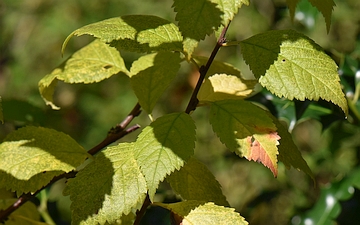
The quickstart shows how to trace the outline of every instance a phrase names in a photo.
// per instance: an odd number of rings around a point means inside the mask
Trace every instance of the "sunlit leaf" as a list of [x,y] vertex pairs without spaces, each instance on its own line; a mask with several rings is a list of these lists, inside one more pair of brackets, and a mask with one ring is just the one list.
[[307,99],[314,100],[318,100],[321,98],[327,101],[330,101],[341,107],[346,116],[348,112],[347,102],[341,88],[339,76],[337,72],[337,66],[331,58],[323,52],[321,48],[309,38],[293,30],[278,31],[271,31],[256,35],[240,43],[243,55],[245,60],[249,65],[255,76],[259,78],[259,82],[270,91],[280,97],[285,97],[291,100],[295,98],[301,100]]
[[112,223],[119,219],[124,214],[129,214],[132,209],[136,209],[140,207],[146,196],[147,189],[145,180],[137,164],[133,154],[133,143],[121,143],[119,145],[107,148],[95,157],[94,161],[87,165],[84,169],[79,172],[75,178],[69,180],[64,192],[65,195],[69,195],[72,202],[71,206],[72,212],[72,222],[75,224],[103,224],[107,221]]
[[208,170],[206,166],[194,158],[192,158],[178,171],[173,172],[167,179],[171,186],[174,191],[181,196],[184,200],[196,200],[208,202],[214,202],[219,205],[227,206],[229,205],[225,197],[222,192],[220,185],[212,173]]
[[11,133],[5,138],[4,142],[0,144],[0,187],[4,187],[18,192],[19,193],[35,192],[50,182],[52,178],[65,172],[69,172],[75,169],[84,162],[85,159],[90,156],[84,149],[69,136],[63,133],[51,129],[39,127],[24,127]]
[[221,16],[223,25],[227,25],[234,17],[238,12],[238,10],[243,4],[248,5],[249,5],[249,0],[209,0],[212,2],[216,4],[217,4],[217,8],[219,8],[224,14]]
[[145,127],[139,135],[134,147],[135,151],[135,157],[145,177],[148,186],[150,199],[153,200],[154,195],[160,181],[161,181],[169,174],[175,170],[180,169],[193,153],[195,145],[195,126],[191,117],[185,113],[174,113],[172,114],[168,114],[155,120],[150,126]]
[[[8,219],[6,220],[5,225],[20,225],[18,224],[25,225],[45,225],[48,223],[44,223],[40,221],[40,215],[36,205],[30,201],[28,201],[23,205],[15,211],[9,215]],[[19,199],[0,199],[0,211],[3,210],[7,209],[9,206],[14,204]]]
[[151,113],[157,101],[176,76],[179,69],[181,60],[179,53],[165,52],[159,52],[140,57],[139,59],[132,64],[131,71],[131,83],[134,91],[138,99],[141,106],[147,113]]
[[257,80],[245,80],[233,75],[221,74],[216,74],[204,80],[206,81],[202,85],[197,96],[200,103],[206,102],[210,102],[229,99],[243,99],[250,96],[253,93],[255,85],[257,84]]
[[91,35],[120,49],[138,52],[163,51],[182,51],[182,44],[183,39],[178,27],[174,24],[162,18],[150,15],[128,15],[120,17],[112,18],[91,24],[85,26],[76,30],[68,36],[63,45],[62,51],[66,47],[67,43],[72,36],[80,36],[86,34]]
[[234,224],[239,225],[246,225],[248,224],[243,217],[232,208],[225,207],[216,205],[212,202],[194,201],[183,201],[183,202],[168,204],[159,203],[155,204],[158,205],[169,210],[173,213],[179,216],[182,221],[177,221],[185,225],[230,225]]
[[98,40],[95,40],[88,45],[76,52],[65,62],[51,73],[45,76],[39,83],[39,89],[41,94],[47,105],[49,105],[54,109],[59,109],[53,102],[53,94],[58,79],[67,83],[86,83],[84,84],[99,82],[112,76],[120,72],[127,74],[129,73],[119,52],[114,48]]
[[232,151],[242,157],[245,157],[249,160],[254,160],[260,162],[270,169],[276,177],[277,175],[277,158],[278,152],[277,148],[279,137],[276,133],[277,128],[274,124],[272,119],[268,116],[266,111],[249,102],[242,100],[223,100],[215,102],[211,103],[210,117],[210,121],[215,132],[219,136],[221,141]]

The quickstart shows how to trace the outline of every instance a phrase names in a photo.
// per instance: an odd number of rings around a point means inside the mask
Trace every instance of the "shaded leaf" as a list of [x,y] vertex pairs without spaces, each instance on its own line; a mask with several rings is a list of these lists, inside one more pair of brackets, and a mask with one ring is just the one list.
[[131,81],[132,87],[138,99],[141,106],[147,113],[151,113],[157,101],[176,76],[179,69],[181,60],[179,53],[165,52],[159,52],[140,57],[139,59],[132,64],[131,70]]
[[64,195],[69,195],[72,202],[71,206],[72,212],[72,222],[75,224],[103,224],[107,221],[112,223],[119,219],[124,214],[129,214],[132,209],[137,209],[141,206],[141,202],[145,199],[147,190],[145,180],[134,158],[133,151],[133,143],[122,143],[106,149],[97,155],[93,161],[77,174],[75,178],[69,180],[67,185],[64,191]]
[[253,92],[256,84],[257,84],[257,80],[245,80],[233,75],[221,74],[216,74],[204,80],[206,81],[202,85],[197,96],[200,103],[217,101],[221,100],[230,99],[243,99],[250,96]]
[[216,4],[211,2],[207,0],[199,0],[195,1],[189,0],[174,0],[173,8],[176,13],[176,20],[179,21],[179,28],[184,38],[188,38],[193,39],[197,41],[204,39],[206,35],[210,35],[214,30],[221,25],[221,17],[224,13],[220,11]]
[[340,106],[346,116],[348,112],[347,102],[341,88],[337,71],[337,66],[333,60],[321,50],[322,49],[309,38],[293,30],[286,30],[282,31],[271,31],[256,35],[240,43],[243,55],[246,62],[250,67],[256,77],[259,77],[260,84],[265,87],[273,93],[280,97],[285,97],[291,100],[295,98],[301,100],[307,99],[314,100],[324,99]]
[[305,161],[297,147],[294,142],[291,135],[283,125],[274,117],[269,113],[267,114],[271,117],[277,128],[277,131],[281,138],[280,143],[278,147],[279,154],[278,156],[278,160],[284,163],[284,164],[288,169],[292,166],[296,169],[301,170],[307,174],[314,180],[314,176],[306,161]]
[[17,130],[11,133],[5,138],[4,142],[0,144],[0,187],[4,187],[18,192],[18,194],[30,192],[35,192],[50,182],[52,178],[65,172],[69,172],[76,169],[80,165],[90,156],[78,143],[69,136],[63,133],[51,129],[39,127],[33,127],[29,126]]
[[[46,223],[40,222],[40,215],[36,205],[30,201],[28,201],[25,203],[15,211],[9,215],[8,220],[6,220],[5,225],[20,225],[18,224],[25,225],[46,225]],[[9,206],[14,204],[18,199],[0,199],[0,210],[4,210],[8,208]]]
[[153,198],[159,183],[161,181],[169,174],[175,170],[180,169],[193,153],[195,145],[195,126],[191,117],[185,113],[172,113],[159,118],[144,129],[139,135],[134,147],[135,157],[145,177],[148,186],[150,199],[153,200]]
[[229,204],[226,199],[222,192],[220,185],[212,173],[208,170],[206,166],[196,159],[193,156],[179,171],[175,171],[167,177],[167,180],[175,192],[180,195],[183,199],[188,200],[196,200],[208,202],[214,202],[219,205],[228,206]]
[[91,35],[120,49],[139,52],[162,51],[182,51],[182,44],[183,39],[178,27],[174,24],[164,19],[150,15],[128,15],[120,17],[112,18],[91,24],[85,26],[76,30],[68,36],[63,45],[62,50],[63,51],[71,37],[75,35],[80,36],[86,34]]
[[53,102],[53,94],[58,79],[67,83],[86,83],[84,84],[99,82],[112,76],[120,72],[129,73],[119,52],[114,48],[98,40],[95,40],[75,53],[65,62],[51,73],[42,78],[39,83],[39,91],[47,105],[49,105],[54,109],[59,109]]
[[200,225],[228,225],[232,224],[241,225],[246,225],[248,224],[243,217],[232,208],[225,207],[216,205],[212,202],[192,201],[184,201],[182,202],[169,204],[157,203],[155,204],[167,209],[183,218],[181,225],[182,224],[187,225],[191,225],[195,224]]
[[[249,160],[255,160],[260,162],[269,168],[273,172],[274,176],[277,176],[277,158],[278,152],[277,147],[279,138],[276,134],[277,129],[272,120],[268,115],[266,111],[249,102],[241,100],[223,100],[215,102],[211,103],[210,116],[210,122],[215,133],[219,136],[221,141],[232,151],[242,157],[245,157]],[[261,155],[258,155],[260,147]]]

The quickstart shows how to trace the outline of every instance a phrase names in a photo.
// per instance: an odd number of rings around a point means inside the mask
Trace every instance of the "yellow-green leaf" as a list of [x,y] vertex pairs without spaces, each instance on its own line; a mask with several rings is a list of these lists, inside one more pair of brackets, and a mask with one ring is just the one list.
[[63,133],[51,129],[39,127],[24,127],[11,133],[5,138],[4,142],[0,144],[0,188],[4,187],[20,193],[35,192],[50,182],[52,178],[65,172],[69,172],[76,169],[80,165],[90,156],[78,143],[69,136]]
[[245,80],[233,75],[221,74],[216,74],[206,79],[202,85],[197,96],[200,103],[204,103],[228,99],[243,99],[250,96],[253,92],[256,84],[257,84],[257,80]]
[[84,169],[79,172],[75,178],[69,180],[64,191],[64,195],[69,195],[72,202],[71,206],[72,212],[72,220],[73,224],[105,224],[106,221],[111,224],[120,219],[122,215],[126,215],[130,213],[132,209],[138,209],[145,198],[147,190],[144,176],[141,173],[133,154],[133,143],[121,143],[119,145],[107,148],[96,156],[93,162],[87,165]]
[[173,190],[178,194],[185,200],[196,200],[208,202],[214,202],[219,205],[228,206],[229,204],[226,199],[222,192],[220,185],[212,173],[208,170],[206,166],[199,161],[193,157],[178,171],[174,171],[171,175],[167,177],[167,180],[170,184]]
[[176,221],[185,225],[239,225],[246,225],[248,224],[243,217],[232,208],[225,207],[216,205],[212,202],[194,201],[184,201],[182,202],[169,204],[157,203],[156,204],[171,211],[173,213],[180,216],[180,221]]
[[260,84],[265,87],[273,93],[280,97],[285,97],[291,100],[295,98],[301,100],[307,99],[314,100],[324,99],[340,106],[346,116],[348,112],[347,102],[341,87],[336,63],[327,55],[323,51],[314,41],[300,33],[291,30],[278,31],[271,31],[256,35],[240,43],[243,55],[246,62],[250,67],[256,77],[259,77]]
[[157,188],[160,182],[169,174],[175,170],[179,170],[189,158],[193,155],[193,151],[195,146],[195,127],[194,122],[188,114],[184,113],[174,113],[172,114],[168,114],[155,120],[150,126],[145,127],[139,135],[134,147],[135,157],[145,177],[148,186],[150,199],[153,200]]
[[80,36],[86,34],[91,35],[107,43],[111,43],[111,45],[123,50],[139,52],[164,51],[182,51],[182,43],[183,39],[178,27],[174,24],[162,18],[150,15],[128,15],[120,17],[112,18],[91,24],[85,26],[76,30],[68,36],[63,45],[63,51],[70,38],[75,35]]
[[127,74],[129,73],[119,52],[114,48],[98,40],[95,40],[75,53],[60,66],[40,80],[39,84],[39,91],[47,105],[49,105],[54,109],[59,109],[53,102],[53,93],[58,80],[68,83],[86,83],[84,84],[99,82],[121,72]]
[[176,76],[179,69],[181,60],[179,53],[165,52],[159,52],[140,57],[139,59],[132,64],[131,70],[131,84],[141,106],[147,113],[151,113],[157,101]]

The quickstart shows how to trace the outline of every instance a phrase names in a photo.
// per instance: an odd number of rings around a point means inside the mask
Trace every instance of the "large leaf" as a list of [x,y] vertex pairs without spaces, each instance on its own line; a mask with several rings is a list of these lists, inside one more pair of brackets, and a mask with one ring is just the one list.
[[39,83],[39,89],[41,94],[47,105],[51,105],[52,109],[59,109],[53,102],[53,94],[58,79],[67,83],[86,83],[84,84],[99,82],[112,76],[120,72],[129,73],[119,52],[114,48],[98,40],[95,40],[88,45],[76,52],[65,62],[51,73],[45,76]]
[[257,83],[255,80],[245,80],[233,75],[221,74],[216,74],[204,80],[205,81],[200,88],[197,97],[201,104],[202,103],[210,102],[229,99],[243,99],[250,96],[252,94]]
[[69,180],[64,192],[65,195],[69,195],[72,202],[71,206],[72,212],[72,218],[73,224],[103,224],[107,221],[112,224],[124,214],[129,214],[132,209],[137,209],[145,199],[147,190],[145,180],[133,155],[133,143],[122,143],[106,149],[96,156],[93,162],[92,162],[79,172],[75,178]]
[[228,208],[221,206],[216,205],[210,202],[197,201],[193,200],[194,201],[184,201],[182,202],[169,204],[157,203],[156,204],[171,211],[172,213],[177,215],[179,217],[174,217],[176,218],[180,217],[178,223],[185,225],[194,225],[192,224],[201,225],[229,225],[233,224],[240,225],[246,225],[248,224],[245,220],[239,213],[235,212],[233,208]]
[[337,66],[331,58],[323,52],[321,48],[309,38],[293,30],[285,30],[283,31],[271,31],[256,35],[246,40],[240,42],[242,53],[247,64],[249,65],[255,76],[260,78],[259,82],[270,91],[280,97],[285,97],[291,100],[295,98],[301,100],[307,99],[314,100],[324,99],[340,106],[347,116],[348,111],[347,102],[341,89],[339,76],[337,72]]
[[0,188],[3,187],[16,191],[20,194],[30,192],[35,192],[50,182],[52,178],[65,172],[69,172],[76,169],[80,165],[90,156],[84,149],[69,136],[63,133],[51,129],[39,127],[25,127],[11,133],[5,138],[4,142],[0,144]]
[[141,106],[147,113],[151,113],[157,101],[161,96],[166,89],[177,74],[181,61],[179,53],[165,52],[159,52],[140,57],[139,59],[132,64],[131,71],[131,83],[134,91],[138,99]]
[[220,185],[212,173],[208,170],[206,166],[194,158],[192,157],[179,171],[175,171],[166,179],[170,184],[173,190],[178,194],[185,200],[196,200],[208,202],[213,202],[219,205],[228,206],[229,204],[226,199],[222,192]]
[[169,174],[175,170],[180,169],[193,153],[195,145],[195,126],[193,121],[189,115],[185,113],[176,113],[172,114],[168,114],[159,118],[147,127],[146,126],[139,135],[134,147],[135,157],[145,177],[148,186],[150,199],[153,200],[153,198],[159,183],[161,181]]
[[63,45],[63,51],[70,38],[75,35],[80,36],[86,34],[91,35],[115,46],[119,49],[138,52],[163,51],[182,51],[182,44],[183,39],[178,27],[174,24],[164,19],[155,16],[147,15],[128,15],[120,17],[113,18],[90,24],[76,30],[68,36]]
[[[28,201],[23,205],[15,211],[9,215],[8,219],[6,220],[5,225],[20,225],[18,224],[25,225],[46,225],[47,223],[40,222],[40,215],[38,210],[35,204],[30,201]],[[7,209],[9,206],[14,204],[19,199],[0,199],[0,211],[3,210]]]
[[210,117],[210,121],[215,132],[219,136],[221,141],[232,151],[242,157],[246,157],[248,160],[252,160],[260,162],[271,170],[275,177],[277,174],[277,158],[278,152],[277,148],[279,137],[276,132],[277,128],[274,124],[272,119],[268,116],[266,111],[249,102],[242,100],[223,100],[215,102],[211,103]]

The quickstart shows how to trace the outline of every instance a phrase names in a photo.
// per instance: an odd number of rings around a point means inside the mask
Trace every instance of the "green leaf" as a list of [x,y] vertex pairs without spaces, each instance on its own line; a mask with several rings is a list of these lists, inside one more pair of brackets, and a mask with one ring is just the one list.
[[209,0],[212,2],[216,4],[217,4],[217,8],[219,8],[224,14],[221,16],[222,20],[222,25],[224,25],[226,26],[234,17],[238,12],[238,9],[242,7],[243,4],[248,5],[249,5],[249,0]]
[[[331,18],[334,5],[335,7],[335,2],[332,0],[307,0],[322,13],[325,19],[327,29],[328,33],[330,28],[331,22]],[[289,5],[290,15],[292,19],[294,18],[296,6],[300,0],[286,0],[288,7]]]
[[216,4],[211,2],[207,0],[199,0],[195,1],[191,0],[174,0],[173,8],[176,13],[176,20],[179,21],[179,27],[182,34],[184,38],[189,38],[198,41],[204,39],[206,35],[210,35],[216,28],[220,26],[222,21],[221,17],[224,13],[220,11]]
[[182,202],[169,204],[157,203],[156,204],[171,211],[171,212],[176,214],[182,218],[182,220],[178,221],[185,225],[191,225],[195,224],[200,225],[229,225],[233,224],[240,225],[246,225],[248,224],[243,217],[232,208],[228,208],[221,206],[216,205],[210,202],[194,201],[184,201]]
[[169,174],[175,170],[179,170],[190,157],[193,153],[195,145],[195,126],[191,117],[185,113],[172,113],[159,118],[148,126],[140,133],[134,147],[135,157],[145,177],[148,186],[150,199],[153,200],[153,198],[159,183],[161,181]]
[[345,201],[352,197],[355,192],[355,188],[360,188],[360,167],[354,169],[351,174],[340,181],[331,183],[321,189],[321,193],[319,198],[313,208],[308,211],[303,215],[298,217],[298,224],[314,224],[319,225],[336,224],[336,219],[339,215],[341,211],[341,201]]
[[221,141],[232,151],[242,157],[246,157],[248,160],[252,160],[260,162],[271,170],[275,177],[277,174],[277,158],[278,152],[277,148],[279,137],[276,132],[277,129],[272,120],[268,115],[266,111],[250,103],[243,100],[223,100],[215,102],[211,103],[210,116],[210,122],[212,125],[214,132],[219,136]]
[[155,16],[147,15],[128,15],[126,16],[112,18],[91,24],[78,29],[68,36],[63,45],[62,50],[63,51],[71,37],[75,35],[80,36],[86,34],[91,35],[107,43],[111,43],[111,45],[123,50],[139,52],[164,51],[182,51],[182,44],[183,39],[178,27],[174,24],[164,19]]
[[131,81],[132,87],[138,99],[141,106],[147,113],[151,113],[157,101],[176,76],[179,69],[181,60],[179,53],[165,52],[159,52],[140,57],[139,59],[132,64],[131,70]]
[[64,195],[69,195],[72,202],[71,206],[72,212],[72,220],[73,224],[103,224],[107,221],[112,224],[124,214],[126,215],[130,213],[132,209],[138,209],[145,198],[147,190],[145,180],[133,155],[133,143],[122,143],[106,149],[97,155],[93,161],[77,174],[75,178],[69,180],[67,185],[64,191]]
[[253,80],[245,80],[233,75],[221,74],[216,74],[206,79],[202,85],[198,93],[197,97],[200,103],[204,103],[222,100],[231,99],[243,99],[250,96],[253,92],[257,81]]
[[305,161],[297,147],[294,142],[291,135],[283,125],[273,116],[269,113],[268,112],[268,116],[272,118],[277,128],[278,133],[281,138],[280,140],[280,144],[278,147],[279,154],[278,156],[278,160],[284,163],[284,164],[289,170],[290,166],[292,166],[296,169],[301,170],[307,174],[314,180],[314,176],[306,161]]
[[173,190],[178,194],[185,200],[196,200],[208,202],[214,202],[219,205],[228,206],[229,204],[226,199],[222,192],[220,185],[212,173],[208,170],[206,166],[193,157],[178,171],[173,172],[167,179]]
[[127,74],[129,73],[119,52],[114,48],[98,40],[95,40],[75,53],[65,62],[51,73],[45,76],[39,83],[39,87],[40,93],[46,104],[51,106],[54,110],[59,108],[53,103],[53,94],[58,79],[67,83],[86,83],[84,84],[99,82],[121,72]]
[[11,133],[5,138],[4,142],[0,144],[0,188],[3,187],[16,191],[18,194],[30,192],[35,192],[50,182],[52,178],[65,172],[69,172],[76,169],[80,165],[90,156],[84,149],[69,136],[63,133],[51,129],[39,127],[30,127],[32,126],[19,129]]
[[346,116],[348,113],[348,108],[346,99],[341,89],[339,76],[337,72],[337,66],[331,58],[323,52],[321,48],[309,38],[293,30],[285,30],[283,31],[271,31],[256,35],[240,43],[243,55],[246,62],[250,67],[256,77],[260,77],[259,81],[261,85],[265,87],[273,93],[280,97],[285,97],[291,100],[295,98],[301,100],[307,99],[314,100],[324,99],[340,106]]
[[[40,215],[35,204],[28,200],[25,204],[20,207],[15,211],[9,215],[8,220],[6,220],[5,225],[20,225],[18,224],[25,225],[46,225],[46,223],[40,222]],[[10,205],[12,205],[19,199],[0,199],[0,211],[3,210],[7,209]]]

